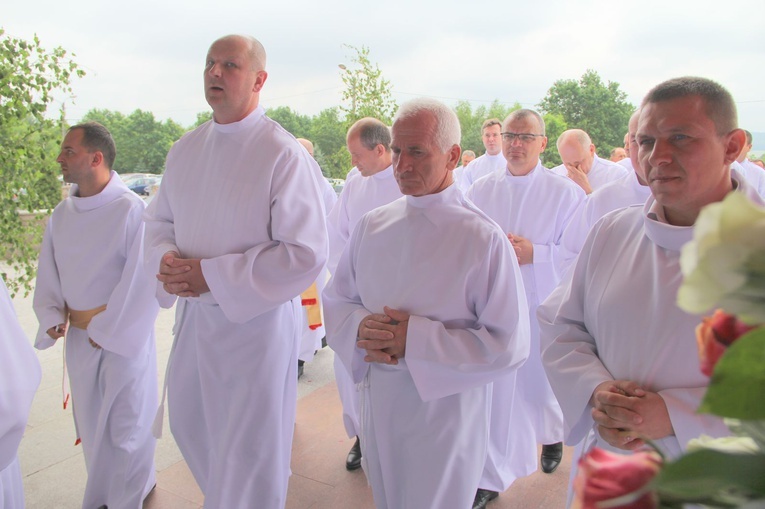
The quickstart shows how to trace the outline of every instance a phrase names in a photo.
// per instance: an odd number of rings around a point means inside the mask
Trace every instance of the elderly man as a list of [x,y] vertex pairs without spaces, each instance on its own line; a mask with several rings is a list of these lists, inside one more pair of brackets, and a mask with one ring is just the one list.
[[[391,136],[389,127],[377,119],[367,117],[359,120],[351,126],[347,134],[346,143],[357,175],[349,178],[327,219],[330,244],[329,270],[333,275],[337,270],[338,262],[352,232],[363,215],[402,196],[393,174],[392,159],[390,146]],[[337,385],[343,409],[343,421],[348,437],[356,439],[346,458],[346,469],[355,470],[361,467],[361,448],[359,436],[359,392],[337,356],[333,359]]]
[[0,472],[0,507],[11,509],[20,509],[25,507],[22,475],[17,453],[22,436],[25,430],[32,402],[41,378],[40,364],[19,322],[3,279],[0,277],[0,395]]
[[233,35],[216,40],[208,51],[204,73],[205,96],[213,111],[213,119],[186,135],[173,146],[168,155],[165,176],[159,194],[146,211],[147,257],[159,271],[157,292],[162,305],[168,307],[178,298],[174,346],[170,357],[167,379],[171,431],[205,497],[205,507],[224,508],[285,507],[297,394],[297,360],[302,324],[300,296],[318,277],[327,257],[326,223],[316,178],[316,163],[291,135],[267,117],[258,100],[267,77],[265,49],[255,38]]
[[551,169],[560,175],[568,177],[581,187],[589,195],[593,191],[623,176],[627,173],[623,167],[610,161],[604,160],[597,156],[595,146],[586,132],[580,129],[570,129],[561,134],[557,141],[557,148],[563,164]]
[[116,156],[115,144],[109,131],[102,125],[92,122],[72,126],[64,137],[58,159],[65,182],[73,183],[70,196],[54,209],[46,229],[41,250],[33,305],[40,325],[35,345],[39,349],[49,348],[65,335],[65,367],[71,387],[75,427],[82,445],[88,475],[82,509],[111,507],[139,509],[155,483],[154,455],[155,441],[151,429],[157,402],[156,358],[154,324],[159,308],[153,289],[155,284],[143,264],[144,202],[128,188],[111,168]]
[[677,291],[682,279],[679,263],[681,246],[692,238],[693,224],[703,206],[722,200],[729,191],[742,192],[757,200],[756,193],[730,168],[745,141],[744,132],[737,128],[736,109],[731,95],[718,84],[703,78],[685,77],[660,83],[643,99],[637,131],[638,157],[653,196],[642,206],[634,206],[608,214],[593,227],[576,262],[562,283],[539,308],[544,365],[564,413],[567,443],[579,445],[579,452],[595,445],[623,453],[643,446],[646,440],[652,440],[671,458],[679,456],[689,439],[702,435],[719,436],[730,433],[720,418],[695,412],[709,382],[692,360],[698,356],[694,330],[701,318],[680,310],[676,304]]
[[645,181],[644,173],[638,161],[638,150],[636,135],[640,110],[631,115],[628,126],[628,137],[630,145],[629,158],[624,160],[628,163],[623,165],[629,172],[619,179],[608,184],[595,191],[580,205],[571,222],[564,232],[561,242],[564,252],[564,267],[568,267],[579,253],[592,226],[602,217],[609,212],[632,205],[643,204],[650,195],[650,189]]
[[575,210],[585,199],[584,192],[569,180],[546,170],[541,164],[540,156],[546,147],[545,125],[541,116],[533,110],[523,109],[512,112],[505,120],[503,126],[503,150],[507,168],[476,181],[466,196],[499,225],[517,251],[531,317],[531,352],[528,361],[515,373],[498,378],[493,383],[489,455],[485,466],[475,507],[484,507],[479,498],[489,500],[508,488],[515,479],[533,473],[536,469],[536,443],[544,444],[541,461],[542,471],[552,473],[560,463],[562,452],[563,426],[561,410],[549,385],[540,359],[539,332],[535,314],[538,304],[545,299],[560,281],[562,260],[560,240]]
[[516,369],[528,355],[528,314],[517,261],[504,233],[452,185],[452,173],[459,159],[460,124],[452,109],[436,101],[422,98],[402,105],[394,118],[392,147],[395,177],[405,197],[366,214],[355,229],[326,293],[330,344],[355,382],[363,389],[362,442],[366,470],[377,508],[436,508],[471,507],[487,452],[491,381]]
[[460,180],[458,184],[464,192],[476,181],[480,178],[505,167],[506,162],[502,154],[501,129],[502,126],[501,121],[495,118],[491,118],[484,122],[481,129],[482,137],[482,142],[486,150],[484,154],[469,163],[461,173]]
[[625,149],[621,147],[617,147],[611,150],[609,161],[617,163],[620,161],[629,157]]

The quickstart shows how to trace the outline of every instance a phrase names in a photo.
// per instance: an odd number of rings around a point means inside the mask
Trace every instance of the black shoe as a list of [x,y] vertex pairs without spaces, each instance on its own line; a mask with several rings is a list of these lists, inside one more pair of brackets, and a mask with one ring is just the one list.
[[562,441],[554,444],[544,445],[543,444],[541,456],[541,468],[544,473],[553,473],[558,467],[562,458],[563,446]]
[[304,361],[300,360],[298,360],[298,362],[297,375],[298,379],[303,375],[304,371]]
[[356,436],[356,440],[349,452],[346,459],[346,470],[352,471],[360,468],[362,455],[360,447],[360,439]]
[[328,343],[327,344],[326,336],[324,336],[321,341],[322,348],[323,348],[327,347]]
[[474,501],[471,509],[481,509],[485,508],[490,501],[496,499],[499,494],[498,492],[479,488],[476,493]]

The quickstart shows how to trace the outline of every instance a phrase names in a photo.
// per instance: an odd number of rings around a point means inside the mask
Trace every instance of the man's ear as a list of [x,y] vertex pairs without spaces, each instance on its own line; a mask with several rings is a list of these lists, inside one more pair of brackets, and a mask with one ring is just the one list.
[[266,71],[262,70],[263,71],[257,71],[257,75],[255,83],[253,89],[254,92],[258,93],[263,87],[267,79],[268,75]]
[[746,133],[741,129],[735,129],[727,134],[724,140],[725,144],[725,164],[727,165],[737,160],[746,143]]

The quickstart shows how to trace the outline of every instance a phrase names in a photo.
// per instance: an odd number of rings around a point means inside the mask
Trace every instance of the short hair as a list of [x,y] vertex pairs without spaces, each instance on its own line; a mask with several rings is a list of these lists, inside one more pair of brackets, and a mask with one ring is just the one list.
[[515,120],[524,120],[529,117],[533,117],[536,121],[541,132],[532,134],[541,134],[546,136],[546,129],[544,120],[542,116],[535,110],[521,108],[513,111],[505,118],[504,123]]
[[222,37],[213,42],[213,45],[218,42],[226,39],[237,38],[246,42],[249,46],[247,52],[254,70],[257,71],[265,70],[267,57],[266,56],[266,52],[262,44],[255,38],[253,36],[236,34],[231,34]]
[[475,158],[476,156],[474,151],[470,150],[466,150],[462,152],[463,157],[465,155],[471,156]]
[[481,128],[481,132],[483,135],[484,130],[491,126],[498,125],[502,128],[502,124],[500,120],[496,118],[491,118],[484,121]]
[[106,127],[97,122],[85,122],[70,127],[67,132],[77,129],[83,130],[83,134],[81,144],[90,152],[100,151],[103,155],[105,166],[111,170],[116,158],[116,146],[112,136]]
[[361,143],[367,150],[373,150],[378,144],[383,146],[386,151],[390,151],[391,137],[390,129],[381,121],[372,117],[366,117],[357,121],[352,125],[347,134],[346,141],[357,134]]
[[700,77],[687,76],[671,79],[663,82],[651,89],[642,101],[641,106],[651,103],[655,103],[690,96],[699,96],[705,101],[707,116],[714,122],[718,135],[724,135],[737,128],[738,124],[736,106],[730,93],[719,84],[709,79]]
[[559,137],[556,142],[556,148],[560,149],[561,145],[571,139],[575,140],[585,151],[589,150],[592,143],[590,136],[584,131],[580,129],[569,129],[571,130],[564,131]]
[[444,153],[450,150],[452,146],[460,144],[461,136],[461,130],[459,120],[455,112],[450,108],[444,104],[436,100],[422,97],[414,99],[404,103],[399,108],[394,117],[393,123],[395,127],[396,122],[413,117],[423,112],[428,112],[434,116],[436,121],[435,130],[435,143]]
[[748,145],[752,145],[753,141],[753,137],[751,132],[747,130],[743,130],[746,136],[747,144]]

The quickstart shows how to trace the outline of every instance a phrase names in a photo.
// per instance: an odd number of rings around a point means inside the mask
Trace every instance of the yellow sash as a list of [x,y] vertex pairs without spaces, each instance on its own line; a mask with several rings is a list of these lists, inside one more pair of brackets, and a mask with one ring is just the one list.
[[78,310],[67,309],[69,322],[71,327],[75,327],[81,329],[86,330],[92,318],[106,309],[106,304],[89,310],[82,311]]
[[311,330],[315,330],[322,325],[321,308],[316,282],[314,282],[307,290],[301,293],[302,305],[306,308],[308,320],[308,325]]

